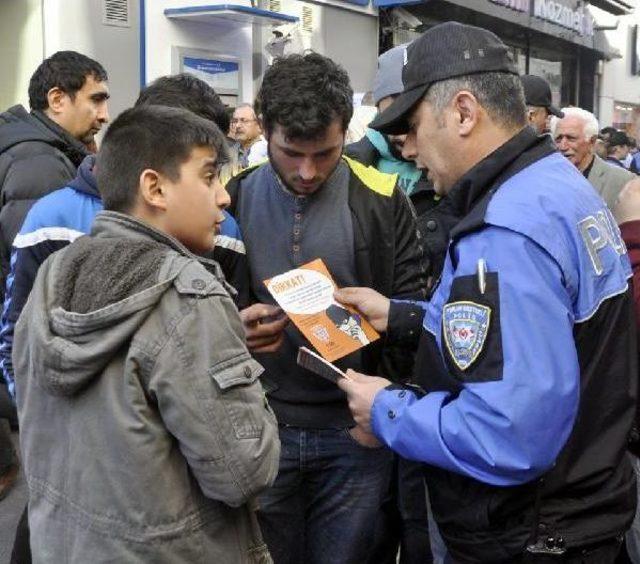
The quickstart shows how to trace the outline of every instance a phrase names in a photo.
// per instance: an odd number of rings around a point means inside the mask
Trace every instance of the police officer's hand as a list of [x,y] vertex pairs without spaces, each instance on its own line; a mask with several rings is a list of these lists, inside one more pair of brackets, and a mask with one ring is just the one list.
[[390,304],[390,300],[372,289],[359,287],[338,289],[334,294],[335,299],[340,302],[355,307],[359,312],[363,314],[375,329],[380,332],[385,332],[387,329]]
[[349,407],[353,417],[358,426],[367,433],[371,433],[370,418],[371,420],[371,410],[376,394],[382,389],[390,385],[391,381],[375,376],[368,376],[349,369],[346,374],[348,378],[340,378],[337,385],[347,394]]
[[279,307],[273,305],[257,303],[250,306],[239,312],[243,323],[248,348],[253,353],[259,353],[274,352],[278,350],[282,343],[284,338],[284,329],[289,322],[288,318]]
[[640,176],[628,182],[619,193],[617,201],[613,211],[617,222],[621,224],[629,221],[640,220]]

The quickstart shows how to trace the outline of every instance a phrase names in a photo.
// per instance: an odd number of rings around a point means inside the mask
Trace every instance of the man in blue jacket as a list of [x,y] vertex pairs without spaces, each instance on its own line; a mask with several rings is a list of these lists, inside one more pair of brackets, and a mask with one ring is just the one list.
[[337,299],[357,306],[390,341],[418,347],[415,375],[421,390],[350,372],[351,380],[342,380],[356,422],[403,457],[424,462],[433,511],[454,563],[613,563],[635,512],[635,477],[625,452],[637,405],[637,354],[628,255],[610,211],[583,177],[554,149],[549,138],[536,136],[526,124],[522,87],[506,47],[492,32],[452,22],[431,28],[408,48],[403,74],[405,91],[371,126],[386,133],[407,133],[403,155],[428,168],[436,190],[450,197],[463,219],[453,230],[441,280],[428,303],[390,302],[368,289],[338,291]]

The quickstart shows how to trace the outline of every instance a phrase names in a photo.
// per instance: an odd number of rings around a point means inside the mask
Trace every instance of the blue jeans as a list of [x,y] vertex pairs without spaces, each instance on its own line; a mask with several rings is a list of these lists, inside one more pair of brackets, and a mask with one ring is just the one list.
[[393,456],[387,448],[370,448],[362,446],[353,439],[347,429],[305,429],[280,426],[281,453],[279,473],[273,487],[260,497],[258,515],[263,535],[275,564],[366,564],[372,556],[378,513],[389,486]]

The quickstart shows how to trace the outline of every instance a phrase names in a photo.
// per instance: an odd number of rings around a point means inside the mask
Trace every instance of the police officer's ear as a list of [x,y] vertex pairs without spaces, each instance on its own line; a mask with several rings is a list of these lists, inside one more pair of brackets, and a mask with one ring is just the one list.
[[454,114],[456,127],[460,136],[465,137],[469,136],[477,126],[481,114],[483,110],[476,97],[470,91],[462,90],[457,93],[453,98],[451,104]]

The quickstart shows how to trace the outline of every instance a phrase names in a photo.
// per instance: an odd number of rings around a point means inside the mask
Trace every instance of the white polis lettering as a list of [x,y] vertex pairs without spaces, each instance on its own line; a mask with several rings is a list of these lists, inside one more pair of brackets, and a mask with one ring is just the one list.
[[600,220],[601,224],[606,226],[606,230],[610,237],[610,242],[618,254],[622,256],[627,253],[627,250],[617,223],[611,211],[607,208],[599,212],[598,213],[598,219]]
[[522,12],[529,13],[530,9],[530,4],[531,0],[489,0],[493,3],[518,11]]
[[605,271],[599,253],[609,245],[619,255],[623,255],[627,252],[619,230],[609,210],[600,210],[595,216],[588,216],[578,223],[578,227],[595,272],[599,276]]
[[594,22],[593,17],[586,7],[580,3],[575,7],[568,6],[558,0],[534,0],[534,16],[540,19],[551,22],[585,36],[593,36],[594,32]]

